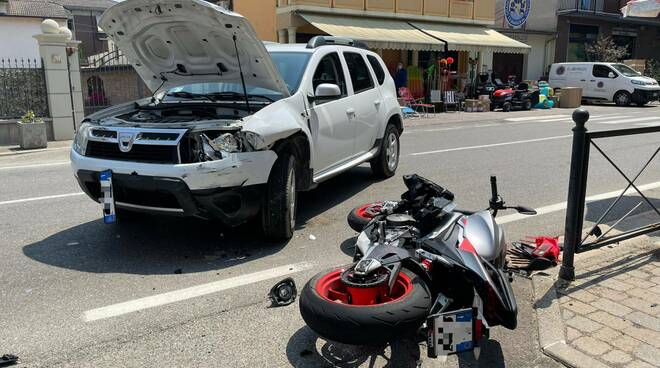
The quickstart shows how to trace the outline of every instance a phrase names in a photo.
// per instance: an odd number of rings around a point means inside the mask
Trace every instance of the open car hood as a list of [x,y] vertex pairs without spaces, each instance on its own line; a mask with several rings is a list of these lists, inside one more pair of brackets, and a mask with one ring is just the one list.
[[266,88],[288,96],[289,92],[270,56],[247,19],[241,15],[202,0],[127,0],[111,7],[101,17],[100,26],[125,55],[149,88],[154,91],[160,87],[166,89],[187,84],[209,82],[242,83],[234,43],[235,38],[246,85]]

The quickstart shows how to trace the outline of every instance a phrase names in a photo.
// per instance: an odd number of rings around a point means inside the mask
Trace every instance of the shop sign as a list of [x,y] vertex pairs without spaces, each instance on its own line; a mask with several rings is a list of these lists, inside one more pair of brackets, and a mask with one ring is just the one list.
[[530,14],[531,8],[531,0],[505,0],[504,9],[504,14],[506,19],[510,26],[515,28],[519,28],[523,26],[528,19]]

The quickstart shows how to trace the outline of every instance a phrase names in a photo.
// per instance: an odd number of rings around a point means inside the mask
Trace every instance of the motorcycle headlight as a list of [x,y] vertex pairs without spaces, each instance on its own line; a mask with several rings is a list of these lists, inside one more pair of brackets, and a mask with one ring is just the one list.
[[81,155],[85,155],[86,148],[88,140],[90,128],[91,128],[91,124],[87,123],[82,123],[75,133],[74,140],[72,145],[72,149],[76,152]]

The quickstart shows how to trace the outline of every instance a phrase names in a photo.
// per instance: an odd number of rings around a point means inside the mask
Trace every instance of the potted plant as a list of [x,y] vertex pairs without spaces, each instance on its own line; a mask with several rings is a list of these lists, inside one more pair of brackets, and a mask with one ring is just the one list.
[[30,110],[22,117],[19,123],[20,141],[20,147],[23,149],[28,149],[43,148],[47,147],[47,134],[46,125],[42,119],[37,117],[34,112]]

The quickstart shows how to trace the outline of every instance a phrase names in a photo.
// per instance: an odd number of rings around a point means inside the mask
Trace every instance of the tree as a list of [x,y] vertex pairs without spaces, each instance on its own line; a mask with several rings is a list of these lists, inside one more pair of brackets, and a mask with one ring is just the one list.
[[628,51],[626,46],[620,46],[616,45],[611,37],[599,35],[599,36],[596,42],[592,44],[586,44],[585,49],[587,53],[594,61],[605,62],[619,62],[627,55]]

